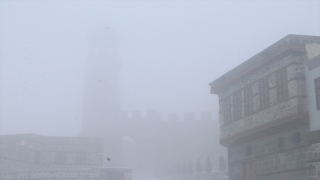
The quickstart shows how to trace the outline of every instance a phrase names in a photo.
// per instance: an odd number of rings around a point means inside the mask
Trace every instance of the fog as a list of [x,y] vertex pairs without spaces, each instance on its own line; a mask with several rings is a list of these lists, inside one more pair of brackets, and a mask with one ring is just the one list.
[[[80,136],[86,110],[98,111],[98,105],[91,104],[90,108],[86,108],[86,86],[96,91],[95,86],[88,85],[87,79],[91,73],[116,71],[118,83],[114,94],[107,94],[105,98],[113,98],[115,107],[128,113],[129,120],[135,112],[141,111],[145,118],[147,110],[154,110],[161,114],[163,121],[168,121],[167,113],[178,113],[179,120],[183,120],[184,112],[194,112],[196,121],[201,119],[201,113],[210,111],[213,120],[212,133],[217,144],[219,136],[218,97],[210,94],[209,83],[288,34],[320,35],[320,1],[314,1],[120,1],[29,1],[1,1],[0,28],[1,103],[0,116],[1,134],[36,134],[46,136]],[[108,36],[112,36],[116,42],[110,45],[114,49],[116,62],[105,69],[96,64],[88,69],[92,57],[88,54],[94,45],[90,42],[95,38],[100,40],[99,31],[107,31]],[[103,55],[96,54],[101,59]]]

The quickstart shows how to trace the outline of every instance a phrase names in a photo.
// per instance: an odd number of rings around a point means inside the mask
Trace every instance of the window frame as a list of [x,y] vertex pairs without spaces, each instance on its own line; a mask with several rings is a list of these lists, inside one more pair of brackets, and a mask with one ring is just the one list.
[[320,77],[319,77],[315,79],[314,78],[315,90],[315,95],[317,111],[320,110]]
[[253,106],[253,95],[252,84],[244,88],[244,112],[245,116],[251,115],[254,111]]
[[247,146],[246,147],[246,155],[249,156],[253,155],[252,146],[253,145],[249,145]]
[[259,84],[259,97],[260,111],[264,109],[269,107],[270,105],[269,89],[270,89],[269,83],[269,79],[267,75],[266,77],[260,79]]
[[[278,103],[287,100],[289,97],[288,85],[287,72],[287,68],[282,68],[276,72],[276,81],[277,99]],[[280,76],[282,77],[279,77]]]
[[242,163],[243,179],[248,180],[253,180],[257,179],[257,163],[255,159],[247,161],[246,161]]
[[300,132],[297,132],[293,133],[293,143],[296,144],[300,143],[301,141],[301,133]]
[[86,165],[88,160],[87,159],[87,153],[85,152],[78,152],[76,156],[76,164],[79,165]]
[[285,146],[285,141],[283,136],[279,136],[281,137],[278,137],[278,147],[279,149],[283,149]]
[[234,121],[238,120],[242,118],[242,97],[241,99],[242,91],[240,90],[236,92],[233,95],[233,111]]
[[66,152],[56,152],[55,155],[55,164],[58,165],[65,165],[66,164],[67,156]]
[[231,105],[231,97],[230,95],[226,97],[225,97],[223,101],[223,114],[224,120],[223,118],[224,125],[230,124],[232,121]]

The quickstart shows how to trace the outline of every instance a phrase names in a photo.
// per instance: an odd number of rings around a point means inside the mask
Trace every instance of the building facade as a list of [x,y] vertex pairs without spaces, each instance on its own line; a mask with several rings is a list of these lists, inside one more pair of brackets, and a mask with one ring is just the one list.
[[310,59],[305,62],[305,71],[306,81],[308,96],[308,104],[310,123],[310,131],[309,140],[314,150],[314,157],[308,161],[311,164],[317,169],[318,175],[318,179],[320,172],[320,44],[311,44],[306,48],[309,50],[308,57]]
[[308,97],[306,85],[306,79],[304,71],[304,62],[308,60],[308,46],[311,44],[320,44],[320,36],[288,35],[214,81],[210,83],[212,94],[217,94],[219,98],[220,143],[228,148],[229,180],[274,180],[315,179],[319,178],[319,173],[316,166],[312,163],[320,154],[310,140],[310,124],[308,106]]

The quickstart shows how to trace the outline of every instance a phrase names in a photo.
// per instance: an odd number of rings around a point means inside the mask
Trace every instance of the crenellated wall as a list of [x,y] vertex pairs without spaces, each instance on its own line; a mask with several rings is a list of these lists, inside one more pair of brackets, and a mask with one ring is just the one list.
[[[135,111],[130,113],[126,112],[123,112],[121,118],[121,137],[131,137],[135,143],[136,149],[136,159],[141,159],[140,166],[144,168],[148,168],[145,173],[153,174],[157,166],[170,166],[173,164],[188,162],[196,163],[198,159],[204,162],[208,156],[213,160],[213,167],[216,171],[218,168],[218,158],[222,153],[226,158],[226,151],[225,147],[221,146],[219,142],[219,128],[218,121],[213,119],[210,112],[194,113],[190,112],[182,113],[175,113],[161,114],[156,111]],[[144,166],[143,162],[150,162]],[[153,162],[149,160],[153,158]]]
[[122,111],[120,115],[120,119],[121,121],[126,120],[132,120],[130,121],[141,120],[154,121],[154,120],[166,122],[167,121],[209,121],[214,120],[210,111],[205,111],[200,113],[188,112],[181,113],[175,112],[170,112],[165,114],[159,112],[155,110],[148,110],[144,111],[140,110],[136,110],[131,112],[127,111]]

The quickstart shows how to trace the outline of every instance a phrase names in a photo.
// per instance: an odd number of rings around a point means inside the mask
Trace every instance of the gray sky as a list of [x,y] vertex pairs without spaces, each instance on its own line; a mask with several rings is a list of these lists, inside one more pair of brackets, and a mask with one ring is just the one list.
[[155,109],[162,113],[171,112],[183,112],[190,111],[198,113],[210,110],[217,120],[218,116],[217,97],[209,94],[209,83],[239,64],[288,34],[320,35],[320,1],[261,1],[257,2],[249,1],[139,1],[83,1],[1,1],[0,31],[1,89],[1,130],[3,134],[26,133],[34,133],[44,135],[76,135],[80,132],[84,86],[84,64],[88,48],[86,42],[87,35],[98,27],[109,26],[120,37],[121,83],[121,106],[124,111]]

